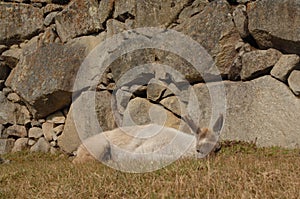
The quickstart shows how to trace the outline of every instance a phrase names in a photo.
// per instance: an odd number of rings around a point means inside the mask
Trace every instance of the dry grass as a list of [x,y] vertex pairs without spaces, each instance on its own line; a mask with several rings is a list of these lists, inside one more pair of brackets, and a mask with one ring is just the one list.
[[257,149],[254,146],[242,144],[233,145],[228,143],[216,157],[203,160],[180,160],[165,168],[154,172],[141,174],[135,174],[123,173],[112,169],[98,163],[90,163],[82,165],[73,165],[68,157],[59,155],[20,153],[8,155],[4,156],[12,161],[10,164],[6,164],[0,165],[0,198],[290,198],[300,198],[300,158],[299,151],[291,151],[277,148]]

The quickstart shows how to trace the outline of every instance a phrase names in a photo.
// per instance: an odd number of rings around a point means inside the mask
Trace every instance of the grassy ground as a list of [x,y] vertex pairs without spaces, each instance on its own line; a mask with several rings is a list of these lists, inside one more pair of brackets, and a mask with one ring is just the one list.
[[141,174],[132,174],[120,172],[107,167],[99,163],[89,163],[82,165],[73,165],[68,157],[61,155],[38,154],[22,153],[11,154],[4,157],[12,161],[8,164],[4,164],[0,165],[0,198],[290,198],[300,198],[300,157],[299,150],[287,150],[276,148],[257,149],[253,145],[237,144],[227,144],[216,157],[210,158],[203,160],[180,160],[165,168],[154,172]]

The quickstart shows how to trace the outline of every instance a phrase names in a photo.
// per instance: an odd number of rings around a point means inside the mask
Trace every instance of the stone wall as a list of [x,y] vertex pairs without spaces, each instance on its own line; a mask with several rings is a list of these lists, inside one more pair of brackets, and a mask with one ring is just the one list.
[[[260,146],[282,146],[288,148],[296,148],[300,146],[300,69],[299,65],[300,43],[300,0],[216,0],[212,1],[202,0],[164,0],[71,0],[0,0],[0,153],[29,149],[33,151],[54,152],[60,149],[70,154],[75,151],[82,139],[97,133],[99,129],[92,130],[96,126],[89,117],[81,113],[89,111],[89,97],[93,97],[96,116],[102,130],[112,129],[119,125],[133,125],[153,122],[179,129],[187,133],[191,133],[190,128],[180,119],[188,110],[201,126],[209,126],[212,115],[212,102],[216,96],[212,94],[212,89],[224,85],[226,105],[225,118],[226,122],[221,135],[222,139],[254,141]],[[218,68],[219,74],[208,68],[200,72],[187,60],[171,52],[160,49],[149,48],[132,51],[119,56],[100,74],[93,74],[98,83],[77,90],[73,85],[84,61],[94,48],[121,32],[144,27],[157,27],[182,33],[200,44],[212,58],[214,66]],[[87,133],[81,133],[82,125],[92,129]],[[123,37],[124,42],[133,34],[139,35],[133,31]],[[174,72],[168,71],[161,65],[168,65]],[[191,98],[191,90],[195,93],[196,99]],[[144,64],[152,65],[136,68]],[[193,107],[195,100],[198,107]],[[144,39],[151,36],[143,35]],[[99,55],[106,52],[99,51]]]

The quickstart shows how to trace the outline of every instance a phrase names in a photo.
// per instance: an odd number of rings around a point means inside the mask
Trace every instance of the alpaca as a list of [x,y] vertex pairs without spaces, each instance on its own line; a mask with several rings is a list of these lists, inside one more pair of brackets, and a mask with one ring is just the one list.
[[212,129],[206,128],[199,128],[190,117],[183,117],[183,119],[191,128],[194,133],[194,135],[187,134],[175,129],[154,124],[124,127],[120,127],[110,131],[106,131],[88,138],[79,146],[76,157],[73,161],[73,163],[83,163],[92,160],[100,160],[101,162],[116,161],[124,160],[128,159],[128,154],[135,154],[136,159],[143,158],[155,159],[174,158],[177,154],[181,157],[191,157],[202,158],[209,154],[212,151],[219,150],[220,146],[218,142],[219,133],[223,125],[223,115],[220,115]]

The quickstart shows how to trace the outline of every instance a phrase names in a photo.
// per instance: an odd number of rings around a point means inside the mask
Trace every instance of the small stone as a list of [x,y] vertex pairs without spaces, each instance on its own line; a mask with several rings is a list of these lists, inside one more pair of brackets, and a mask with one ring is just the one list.
[[22,53],[22,49],[18,47],[17,48],[11,47],[10,49],[2,53],[1,57],[2,57],[10,68],[14,68],[17,64],[19,60]]
[[128,92],[129,91],[124,91],[120,89],[118,89],[116,93],[116,97],[117,107],[119,113],[123,114],[126,108],[128,103],[129,103],[131,96],[132,98],[132,93]]
[[25,126],[18,125],[14,125],[7,128],[7,133],[8,135],[18,137],[23,138],[27,136],[27,132]]
[[5,96],[9,96],[7,95],[14,91],[11,91],[13,90],[7,87],[5,89],[4,87],[2,91]]
[[43,136],[43,130],[41,128],[35,127],[31,127],[33,128],[29,129],[29,133],[27,134],[29,134],[29,138],[33,138],[37,139]]
[[35,120],[32,120],[31,122],[31,126],[34,127],[42,127],[42,125],[39,121]]
[[21,98],[17,95],[19,94],[13,93],[9,93],[7,97],[7,99],[15,103],[17,103],[21,101]]
[[46,120],[44,119],[39,119],[38,122],[41,123],[41,124],[46,122]]
[[51,147],[53,147],[57,146],[57,142],[55,141],[51,141],[50,144]]
[[54,130],[54,124],[50,122],[46,122],[42,124],[42,129],[44,136],[46,140],[51,141],[53,139],[53,135],[55,135],[53,128]]
[[107,77],[109,80],[113,80],[113,74],[112,73],[108,73],[107,76]]
[[35,140],[31,139],[29,139],[28,142],[28,146],[32,146],[37,142]]
[[295,95],[299,96],[300,94],[300,71],[296,70],[293,70],[288,79],[288,83],[291,89],[294,93]]
[[246,53],[242,56],[242,62],[243,66],[240,75],[242,80],[248,80],[253,79],[260,76],[260,75],[264,75],[269,72],[271,68],[275,65],[280,58],[282,54],[277,50],[273,49],[269,49],[267,50],[259,50],[253,51]]
[[233,13],[233,17],[235,25],[241,37],[244,38],[248,37],[250,33],[249,34],[248,25],[248,19],[246,10],[246,6],[244,5],[240,5],[236,7]]
[[47,122],[51,122],[55,124],[64,124],[65,122],[65,117],[61,111],[57,111],[59,112],[56,112],[47,117]]
[[161,104],[169,110],[170,110],[177,115],[182,115],[180,116],[184,115],[181,113],[186,112],[185,109],[186,109],[184,104],[180,102],[180,101],[177,96],[172,96],[167,98],[166,98],[160,101]]
[[116,84],[114,83],[109,83],[107,87],[107,90],[110,91],[114,91],[116,88]]
[[19,152],[25,150],[28,146],[28,140],[30,139],[26,138],[20,138],[16,140],[14,144],[14,147],[12,148],[12,152]]
[[13,139],[0,139],[0,154],[5,154],[11,152],[12,149],[14,145],[15,140]]
[[45,153],[49,152],[50,148],[50,145],[48,141],[43,137],[41,137],[30,149],[31,152],[43,152]]
[[286,81],[288,76],[291,72],[293,70],[299,65],[300,59],[298,55],[294,54],[289,54],[291,55],[282,55],[278,62],[276,63],[271,72],[271,75],[276,78],[284,82]]
[[54,22],[54,19],[58,12],[53,12],[49,13],[45,18],[44,23],[45,26],[48,26]]
[[160,99],[167,88],[167,87],[166,83],[163,82],[159,80],[152,79],[149,83],[147,89],[147,99],[153,100],[154,101],[158,101]]
[[53,130],[55,134],[55,135],[59,136],[63,131],[64,127],[63,123],[62,125],[60,125],[54,128]]

